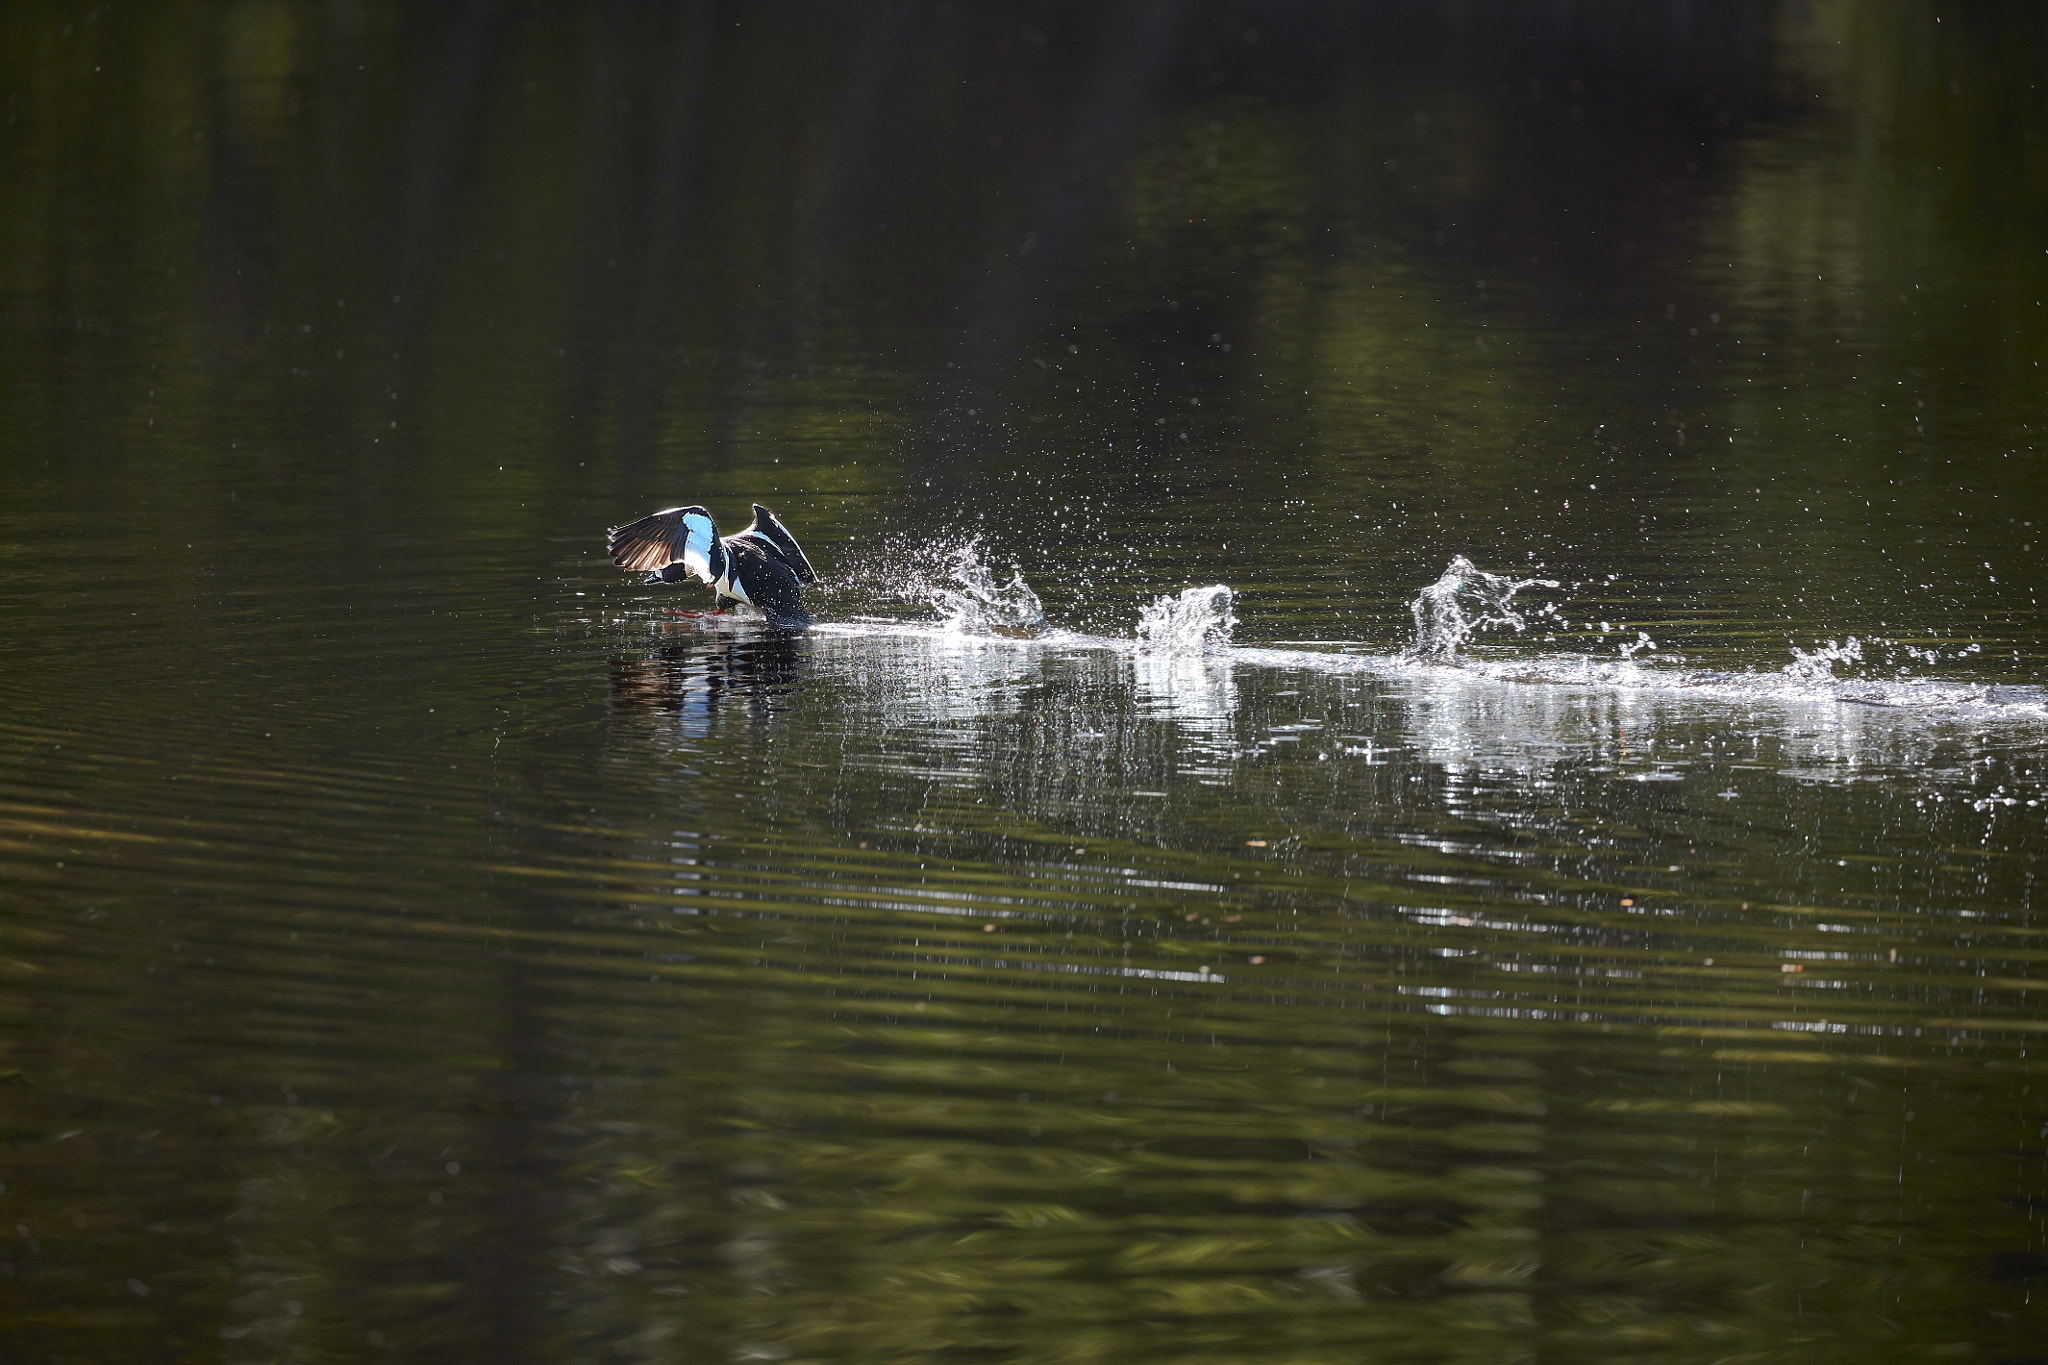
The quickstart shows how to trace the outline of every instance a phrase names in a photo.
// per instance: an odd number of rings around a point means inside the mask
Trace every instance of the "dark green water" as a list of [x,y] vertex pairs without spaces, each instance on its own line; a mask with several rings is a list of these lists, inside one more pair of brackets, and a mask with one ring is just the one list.
[[[1432,6],[194,6],[0,9],[0,1355],[10,1361],[2048,1361],[2048,926],[2032,899],[2048,838],[2048,475],[2048,29],[2037,6],[1486,3]],[[754,497],[779,510],[827,578],[808,634],[682,618],[603,558],[607,526],[693,500],[737,527]],[[1410,602],[1457,556],[1520,578],[1525,629],[1480,632],[1449,661],[1410,659]],[[1042,597],[1051,633],[1015,640],[941,610],[950,554],[968,546]],[[1147,604],[1210,583],[1234,590],[1232,644],[1140,647]]]

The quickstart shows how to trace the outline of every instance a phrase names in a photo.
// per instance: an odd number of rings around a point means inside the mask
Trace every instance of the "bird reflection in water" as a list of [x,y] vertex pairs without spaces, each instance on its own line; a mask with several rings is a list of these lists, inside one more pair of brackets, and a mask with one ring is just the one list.
[[787,696],[803,684],[810,665],[804,636],[791,632],[773,630],[740,634],[694,632],[641,657],[612,659],[610,667],[610,695],[615,711],[648,710],[676,714],[680,733],[691,738],[703,737],[722,713],[742,709],[750,722],[771,719]]

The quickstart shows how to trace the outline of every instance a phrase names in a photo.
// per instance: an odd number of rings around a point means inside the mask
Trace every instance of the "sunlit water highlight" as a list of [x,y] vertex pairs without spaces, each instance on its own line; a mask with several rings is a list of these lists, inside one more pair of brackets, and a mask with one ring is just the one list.
[[[943,552],[949,578],[938,586],[915,582],[909,596],[934,608],[942,632],[969,636],[1040,640],[1051,647],[1133,655],[1136,669],[1155,680],[1154,690],[1187,690],[1156,683],[1159,678],[1213,678],[1215,666],[1229,664],[1403,678],[1459,688],[1481,682],[1513,687],[1582,689],[1719,707],[1827,705],[1900,711],[1890,728],[1962,722],[2028,728],[2048,724],[2048,691],[2030,681],[1954,681],[1896,666],[1886,678],[1852,671],[1865,662],[1864,643],[1856,638],[1791,651],[1792,659],[1776,671],[1729,671],[1687,667],[1682,657],[1664,655],[1646,632],[1618,644],[1612,657],[1493,646],[1481,653],[1472,649],[1505,632],[1526,635],[1532,619],[1557,622],[1573,610],[1558,581],[1490,573],[1460,554],[1409,603],[1415,635],[1406,650],[1388,655],[1345,640],[1318,641],[1311,647],[1233,646],[1236,595],[1225,585],[1189,588],[1143,606],[1132,637],[1102,636],[1062,629],[1047,620],[1042,602],[1018,568],[1000,585],[972,543]],[[914,620],[863,619],[824,628],[839,633],[918,628]],[[1531,587],[1553,594],[1533,611],[1515,599]],[[1204,667],[1160,666],[1159,660],[1204,660]]]

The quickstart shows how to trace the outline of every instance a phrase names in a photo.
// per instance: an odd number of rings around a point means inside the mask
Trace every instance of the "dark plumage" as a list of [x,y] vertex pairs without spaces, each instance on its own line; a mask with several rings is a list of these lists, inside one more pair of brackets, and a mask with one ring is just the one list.
[[817,575],[795,540],[768,508],[754,503],[754,525],[735,536],[720,538],[708,510],[695,505],[664,510],[610,531],[609,553],[622,568],[647,572],[646,583],[679,583],[695,578],[713,587],[718,597],[714,611],[725,611],[732,600],[752,604],[775,626],[806,627],[813,620],[802,604],[800,586],[817,582]]

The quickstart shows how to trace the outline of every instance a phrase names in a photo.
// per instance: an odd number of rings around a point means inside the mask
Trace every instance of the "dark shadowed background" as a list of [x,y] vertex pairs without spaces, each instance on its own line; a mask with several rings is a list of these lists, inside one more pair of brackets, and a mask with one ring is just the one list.
[[[121,7],[24,2],[0,8],[0,1347],[8,1361],[1717,1361],[2048,1361],[2048,1080],[2035,874],[2048,844],[2048,620],[2036,599],[2048,543],[2048,11],[2035,4],[1712,3],[407,5],[239,2]],[[694,501],[737,530],[752,499],[774,506],[824,573],[808,634],[669,615],[709,594],[645,589],[604,559],[608,526]],[[1450,601],[1498,628],[1411,646],[1411,601],[1464,555]],[[1028,594],[1042,599],[1048,634],[991,633]]]

